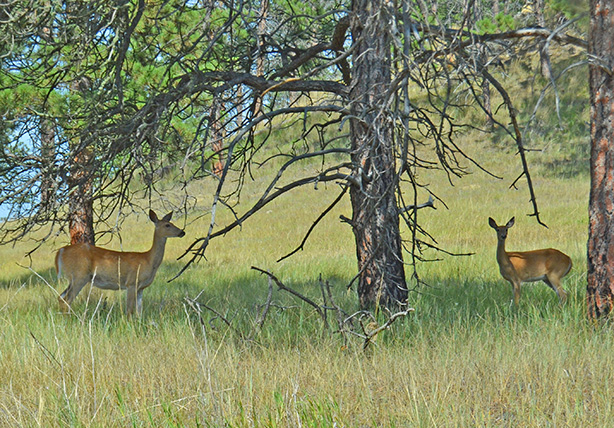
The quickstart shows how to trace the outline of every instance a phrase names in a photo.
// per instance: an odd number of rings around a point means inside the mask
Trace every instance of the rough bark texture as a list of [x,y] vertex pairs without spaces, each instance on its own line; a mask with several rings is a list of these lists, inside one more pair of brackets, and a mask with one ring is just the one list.
[[612,233],[614,229],[614,105],[614,80],[612,74],[614,62],[614,0],[592,0],[590,4],[591,14],[591,21],[589,41],[589,57],[594,58],[589,68],[591,102],[591,182],[589,206],[589,222],[587,290],[588,317],[595,319],[608,315],[613,310],[614,280],[614,241]]
[[95,240],[93,224],[93,212],[92,185],[90,173],[88,166],[91,164],[91,153],[86,150],[82,150],[74,159],[75,163],[73,172],[71,176],[71,186],[74,186],[71,196],[69,207],[69,231],[72,245],[79,243],[87,243],[94,244]]
[[353,4],[354,13],[351,24],[352,35],[355,45],[355,58],[351,88],[352,114],[351,128],[353,173],[355,179],[350,191],[353,212],[352,225],[355,238],[359,272],[358,281],[358,292],[361,306],[368,307],[380,304],[388,306],[407,301],[407,293],[399,225],[399,215],[396,202],[396,179],[393,139],[393,124],[386,109],[390,88],[391,72],[391,18],[384,2],[380,0],[356,0]]

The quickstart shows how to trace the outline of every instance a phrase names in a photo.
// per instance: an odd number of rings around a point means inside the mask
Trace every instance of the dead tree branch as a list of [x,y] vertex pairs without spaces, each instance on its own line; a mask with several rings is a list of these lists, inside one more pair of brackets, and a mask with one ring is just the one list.
[[286,291],[313,307],[323,320],[325,328],[328,329],[329,327],[325,310],[319,305],[312,300],[293,289],[286,286],[279,280],[276,276],[269,272],[254,266],[250,268],[266,275],[275,282],[279,289]]
[[184,299],[191,308],[198,314],[201,325],[205,324],[202,314],[202,308],[204,308],[212,313],[225,324],[241,338],[243,339],[247,339],[242,333],[241,331],[237,330],[227,318],[219,312],[213,308],[206,304],[190,298],[186,297]]
[[312,224],[305,235],[299,246],[295,249],[289,253],[282,257],[276,261],[279,262],[295,254],[299,251],[303,250],[305,244],[312,232],[321,220],[338,204],[346,193],[349,187],[344,186],[342,190],[335,200],[324,210]]
[[425,208],[429,207],[435,209],[433,196],[430,194],[427,202],[420,204],[418,204],[408,205],[400,209],[400,213],[405,213],[407,212]]
[[378,334],[383,331],[389,329],[392,324],[399,319],[405,317],[416,310],[413,308],[408,308],[407,310],[399,312],[392,314],[388,320],[383,324],[372,329],[368,331],[365,330],[365,339],[363,345],[363,349],[366,349],[369,345],[375,341]]
[[257,327],[261,330],[263,326],[269,311],[272,303],[273,289],[273,282],[270,276],[268,282],[268,292],[266,301],[264,305],[261,313],[256,322]]
[[533,207],[533,213],[529,216],[535,216],[538,223],[547,228],[546,224],[542,222],[539,213],[536,196],[533,185],[526,157],[526,151],[524,147],[522,135],[516,116],[516,112],[511,99],[508,93],[502,85],[484,68],[481,71],[485,78],[495,87],[502,97],[507,109],[514,132],[514,136],[521,160],[523,171],[521,175],[514,181],[510,187],[513,187],[518,180],[523,176],[525,176],[527,180],[527,185],[529,190],[531,203]]

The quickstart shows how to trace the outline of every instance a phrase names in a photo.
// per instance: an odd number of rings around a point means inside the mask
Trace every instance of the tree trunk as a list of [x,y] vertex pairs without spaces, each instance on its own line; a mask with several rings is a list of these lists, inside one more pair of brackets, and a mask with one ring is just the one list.
[[590,165],[591,177],[589,207],[589,223],[587,289],[587,301],[589,318],[596,319],[607,315],[613,310],[614,282],[614,240],[612,234],[614,227],[614,120],[613,112],[614,106],[614,79],[610,72],[614,64],[614,27],[610,24],[614,16],[614,0],[590,0],[591,17],[589,41],[589,58],[596,58],[589,66],[589,78],[591,102],[591,156]]
[[52,165],[55,157],[55,130],[51,121],[47,119],[41,119],[40,127],[41,149],[41,156],[44,167],[40,184],[41,188],[40,203],[40,211],[45,214],[49,212],[54,205],[55,192],[54,185],[54,177],[50,171],[48,166]]
[[[546,42],[542,42],[538,45],[540,46],[539,50],[541,70],[541,75],[545,78],[551,81],[552,77],[549,53],[547,49],[547,45]],[[535,5],[535,14],[538,26],[542,28],[547,28],[544,15],[544,0],[537,0],[537,3]]]
[[212,149],[216,154],[212,161],[213,162],[212,171],[217,177],[221,177],[224,167],[223,152],[223,145],[225,134],[224,128],[220,122],[220,110],[222,107],[222,101],[218,98],[214,98],[210,110],[210,139],[212,143]]
[[69,185],[73,188],[71,194],[69,206],[69,231],[71,240],[71,244],[82,243],[89,243],[93,245],[95,241],[93,222],[92,177],[88,167],[91,163],[92,154],[86,149],[80,152],[75,156],[73,170]]
[[408,292],[406,284],[395,190],[397,182],[393,141],[393,123],[387,113],[386,106],[390,90],[391,74],[391,41],[390,34],[392,17],[383,0],[356,0],[353,4],[353,15],[351,26],[355,52],[351,91],[351,135],[353,171],[354,178],[350,193],[353,212],[352,225],[355,238],[359,272],[358,279],[358,291],[361,307],[369,307],[379,305],[391,306],[406,301]]
[[[486,114],[486,126],[488,130],[492,132],[494,129],[494,123],[491,103],[491,99],[490,84],[487,78],[483,78],[481,86],[482,88],[482,94],[483,104],[484,110]],[[478,63],[480,68],[484,67],[484,63],[483,59],[487,56],[485,45],[481,45],[479,50]]]
[[482,79],[482,92],[484,109],[486,113],[486,126],[488,130],[493,131],[494,129],[493,113],[492,112],[491,101],[490,84],[487,79]]
[[[270,7],[269,0],[261,0],[258,19],[256,65],[256,75],[262,78],[265,74],[265,59],[267,54],[266,50],[267,22]],[[262,104],[262,100],[258,94],[254,101],[253,111],[255,115],[259,115]]]

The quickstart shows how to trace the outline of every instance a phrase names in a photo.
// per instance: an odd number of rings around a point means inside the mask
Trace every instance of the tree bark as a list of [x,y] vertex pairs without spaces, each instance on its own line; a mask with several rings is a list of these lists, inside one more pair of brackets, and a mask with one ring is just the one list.
[[92,153],[86,149],[78,153],[74,159],[73,171],[70,180],[70,185],[73,189],[70,195],[69,210],[69,231],[71,240],[71,244],[84,243],[94,244],[95,240],[93,222],[93,210],[92,181],[90,168],[88,167],[91,163]]
[[212,171],[217,177],[221,177],[224,167],[223,152],[224,130],[220,122],[220,110],[222,107],[222,101],[218,98],[215,97],[210,108],[210,137],[212,144],[212,148],[216,155],[211,162],[213,162]]
[[[546,41],[542,41],[539,45],[540,47],[539,52],[540,58],[541,72],[543,77],[551,81],[552,77],[549,53],[547,49]],[[544,15],[544,0],[537,0],[535,7],[535,14],[538,26],[542,28],[547,28]]]
[[[46,170],[52,164],[55,157],[55,130],[51,121],[47,119],[41,119],[40,127],[41,149],[41,153],[42,161]],[[47,213],[54,205],[54,199],[55,193],[53,176],[50,172],[46,171],[42,174],[41,182],[40,209],[41,213]]]
[[[261,0],[258,19],[257,36],[256,71],[256,75],[259,77],[265,77],[265,72],[266,44],[267,44],[266,37],[267,22],[269,9],[269,0]],[[255,115],[259,114],[262,104],[262,100],[259,95],[255,97],[253,110]]]
[[408,290],[406,285],[399,224],[399,214],[396,201],[396,187],[397,181],[393,140],[393,123],[387,112],[386,106],[391,84],[391,23],[393,11],[387,9],[383,0],[355,0],[353,4],[353,16],[351,24],[352,37],[355,45],[354,64],[350,95],[351,101],[351,135],[353,174],[354,179],[350,191],[353,214],[351,222],[355,238],[358,264],[358,293],[361,306],[368,307],[380,305],[390,306],[407,301]]
[[589,223],[587,289],[588,316],[593,319],[607,316],[613,310],[614,282],[614,240],[612,234],[614,227],[614,103],[614,81],[612,73],[614,62],[614,27],[612,23],[614,16],[614,0],[591,0],[590,6],[591,14],[589,41],[589,58],[594,58],[589,67],[589,79],[591,103],[591,154],[590,165],[591,175],[589,209]]
[[[486,114],[486,126],[488,130],[492,132],[494,129],[494,123],[491,102],[490,82],[485,78],[483,78],[481,86],[482,88],[482,94],[483,104],[484,110]],[[486,49],[485,45],[480,45],[478,60],[479,65],[482,69],[484,66],[484,59],[486,55]]]

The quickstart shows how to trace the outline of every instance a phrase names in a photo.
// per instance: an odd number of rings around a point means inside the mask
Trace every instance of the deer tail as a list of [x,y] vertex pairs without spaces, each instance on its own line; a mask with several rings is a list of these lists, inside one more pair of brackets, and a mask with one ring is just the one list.
[[62,257],[64,250],[64,248],[60,248],[56,254],[55,261],[55,265],[58,279],[61,277],[63,268],[63,262]]

